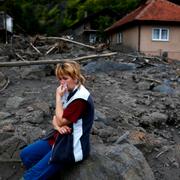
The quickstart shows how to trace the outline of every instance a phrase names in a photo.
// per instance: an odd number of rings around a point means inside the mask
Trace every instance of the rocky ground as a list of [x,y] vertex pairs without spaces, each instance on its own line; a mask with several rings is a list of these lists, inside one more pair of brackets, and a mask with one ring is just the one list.
[[[96,114],[91,136],[92,140],[92,146],[97,145],[101,151],[104,148],[111,149],[111,154],[113,149],[113,144],[120,144],[123,142],[137,148],[143,155],[157,180],[180,180],[180,62],[174,61],[170,63],[165,62],[155,59],[144,57],[137,57],[136,53],[126,54],[119,53],[109,58],[98,58],[91,60],[81,62],[82,69],[87,79],[86,85],[92,94],[95,104]],[[54,112],[55,104],[54,100],[56,87],[59,85],[54,75],[54,65],[32,65],[34,66],[10,67],[0,67],[0,138],[1,142],[0,147],[0,179],[20,179],[24,170],[18,156],[20,149],[42,136],[51,128],[51,119]],[[17,55],[25,60],[34,60],[72,58],[97,53],[91,50],[70,44],[66,50],[52,52],[47,55],[40,55],[26,43],[22,46],[24,42],[18,41],[13,48],[9,46],[0,46],[0,58],[1,62],[10,62],[20,60]],[[47,45],[43,42],[34,44],[44,53],[48,50]],[[110,52],[109,50],[104,50],[98,53],[105,53]],[[120,179],[115,174],[113,179]],[[141,174],[141,168],[137,173]],[[125,139],[121,140],[122,136]]]

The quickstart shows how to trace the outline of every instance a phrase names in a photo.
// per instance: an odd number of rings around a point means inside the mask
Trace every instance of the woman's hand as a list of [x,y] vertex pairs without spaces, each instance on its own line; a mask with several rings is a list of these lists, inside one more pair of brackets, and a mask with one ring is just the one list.
[[60,134],[67,134],[71,133],[71,128],[66,125],[65,125],[61,127],[60,127],[58,131]]
[[53,116],[53,118],[52,123],[55,130],[56,130],[61,134],[67,134],[71,133],[71,128],[66,125],[64,125],[60,127],[58,124],[56,116]]
[[61,84],[56,90],[56,95],[59,95],[61,98],[67,90],[67,86],[65,84]]

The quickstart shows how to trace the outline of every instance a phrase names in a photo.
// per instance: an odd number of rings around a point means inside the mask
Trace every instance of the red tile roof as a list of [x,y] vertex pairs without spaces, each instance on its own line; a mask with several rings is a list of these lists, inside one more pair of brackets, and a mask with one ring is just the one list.
[[180,22],[180,6],[170,2],[166,0],[149,0],[144,4],[142,5],[138,8],[133,11],[132,12],[116,22],[111,26],[104,31],[110,31],[115,29],[121,26],[134,21],[161,21],[176,22]]

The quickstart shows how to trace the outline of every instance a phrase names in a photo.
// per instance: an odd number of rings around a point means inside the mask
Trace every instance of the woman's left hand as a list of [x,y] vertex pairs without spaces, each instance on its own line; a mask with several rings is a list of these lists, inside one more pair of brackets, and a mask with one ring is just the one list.
[[66,125],[63,126],[58,129],[60,130],[58,130],[60,134],[67,134],[71,133],[71,128]]
[[55,129],[61,134],[67,134],[71,133],[71,128],[66,125],[64,125],[60,127],[58,124],[56,116],[53,116],[52,125],[53,123],[54,129]]

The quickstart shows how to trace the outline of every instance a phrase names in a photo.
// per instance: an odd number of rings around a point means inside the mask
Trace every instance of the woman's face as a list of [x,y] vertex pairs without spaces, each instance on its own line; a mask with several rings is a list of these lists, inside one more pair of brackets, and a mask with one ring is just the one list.
[[72,78],[73,77],[71,77],[67,75],[63,75],[63,76],[59,78],[60,82],[60,84],[64,85],[62,86],[67,86],[67,90],[70,91],[74,90],[74,89],[77,84],[77,80]]

